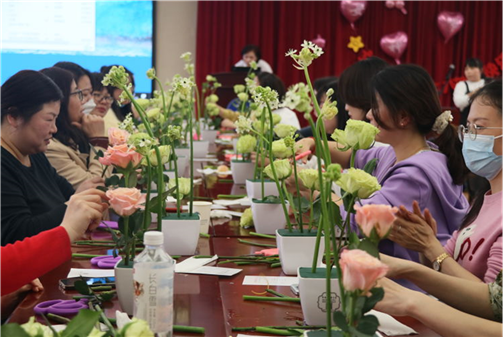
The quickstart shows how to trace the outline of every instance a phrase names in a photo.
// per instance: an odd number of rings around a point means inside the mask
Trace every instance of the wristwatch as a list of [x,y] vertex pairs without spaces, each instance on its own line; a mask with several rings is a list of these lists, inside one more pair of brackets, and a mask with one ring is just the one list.
[[435,259],[432,263],[433,269],[436,271],[440,271],[441,265],[441,263],[447,258],[451,256],[444,252]]

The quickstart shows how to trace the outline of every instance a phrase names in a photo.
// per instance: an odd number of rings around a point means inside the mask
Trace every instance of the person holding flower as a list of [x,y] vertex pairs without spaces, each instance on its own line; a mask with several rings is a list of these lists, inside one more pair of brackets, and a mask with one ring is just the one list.
[[390,239],[407,248],[421,253],[427,261],[432,262],[435,269],[443,273],[479,282],[483,281],[487,283],[494,281],[503,267],[502,258],[502,226],[503,216],[501,207],[502,199],[502,138],[502,81],[498,80],[486,85],[474,94],[468,119],[468,127],[460,126],[459,135],[463,141],[463,154],[464,160],[469,169],[475,174],[489,180],[490,189],[482,192],[476,197],[468,214],[460,222],[460,227],[445,244],[435,234],[441,220],[427,209],[421,214],[421,203],[414,203],[414,214],[409,214],[403,207],[396,222],[396,229],[392,231]]
[[[46,153],[47,158],[58,174],[62,176],[71,183],[74,189],[78,188],[80,184],[88,179],[95,178],[97,183],[102,181],[101,177],[103,169],[96,157],[95,151],[104,151],[108,143],[105,137],[104,123],[101,117],[93,115],[84,115],[80,91],[77,86],[70,72],[58,67],[42,69],[41,72],[49,77],[58,85],[64,96],[61,102],[60,112],[56,121],[57,130],[48,146]],[[106,171],[105,177],[109,176],[112,172]]]

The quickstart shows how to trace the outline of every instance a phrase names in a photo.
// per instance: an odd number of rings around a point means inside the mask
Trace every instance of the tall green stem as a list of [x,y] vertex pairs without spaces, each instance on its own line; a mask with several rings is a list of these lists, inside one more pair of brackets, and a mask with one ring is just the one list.
[[308,232],[310,232],[313,226],[314,218],[314,204],[313,200],[314,190],[311,190],[310,193],[310,218],[308,228]]
[[[189,216],[192,216],[193,212],[193,186],[194,176],[193,161],[194,157],[193,150],[193,137],[191,136],[189,142],[190,140],[190,194],[189,198],[190,202],[189,207]],[[193,126],[192,127],[193,116],[192,111],[189,111],[189,130],[191,130],[191,134],[192,134],[192,130]],[[193,104],[191,104],[191,107],[193,107]]]
[[176,209],[177,213],[177,217],[180,218],[180,215],[181,201],[179,197],[179,189],[178,191],[179,184],[178,177],[177,160],[178,158],[176,154],[174,146],[171,147],[172,151],[172,156],[174,159],[174,164],[175,170],[174,168],[175,178],[175,183],[177,196],[176,201],[177,199],[177,205]]
[[122,233],[125,235],[126,239],[126,246],[124,249],[124,254],[125,266],[128,266],[129,264],[130,257],[129,246],[131,244],[129,236],[129,216],[125,216],[124,219],[124,225],[125,233]]
[[[303,224],[302,217],[301,202],[301,198],[298,180],[297,171],[297,167],[295,157],[293,160],[294,172],[294,176],[296,188],[298,205],[297,216],[298,214],[298,226],[301,233],[303,233]],[[292,148],[292,153],[295,153],[294,148]]]
[[146,188],[147,192],[146,197],[145,208],[143,224],[143,228],[146,232],[150,225],[147,221],[148,217],[150,213],[150,208],[149,206],[150,202],[151,186],[152,182],[151,169],[151,163],[149,157],[150,156],[145,156],[147,163],[146,170],[147,168],[147,184]]

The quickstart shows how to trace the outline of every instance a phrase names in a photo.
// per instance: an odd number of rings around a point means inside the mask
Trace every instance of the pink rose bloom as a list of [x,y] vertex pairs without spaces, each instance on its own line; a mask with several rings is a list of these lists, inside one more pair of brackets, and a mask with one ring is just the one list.
[[116,213],[121,216],[129,216],[133,214],[138,209],[142,209],[145,207],[142,205],[146,200],[146,195],[141,193],[139,189],[133,188],[119,188],[115,189],[106,191],[106,196],[110,198],[109,203]]
[[345,250],[341,253],[340,262],[339,260],[343,278],[343,286],[348,291],[362,290],[365,293],[374,287],[377,280],[385,276],[385,275],[388,270],[388,266],[381,262],[381,261],[362,250],[355,249],[353,250]]
[[112,127],[108,129],[108,133],[109,143],[113,146],[117,145],[126,144],[128,139],[130,135],[127,131],[123,130],[113,127]]
[[395,214],[398,210],[398,208],[387,205],[380,205],[369,204],[361,206],[355,205],[356,214],[355,219],[363,233],[367,237],[369,237],[373,227],[375,228],[380,238],[384,238],[389,232],[395,219]]
[[127,168],[129,162],[132,162],[133,167],[136,167],[140,162],[142,158],[142,155],[136,152],[134,147],[129,148],[127,144],[123,144],[119,145],[116,145],[112,147],[109,146],[103,157],[99,158],[100,163],[107,166],[112,165],[123,168]]

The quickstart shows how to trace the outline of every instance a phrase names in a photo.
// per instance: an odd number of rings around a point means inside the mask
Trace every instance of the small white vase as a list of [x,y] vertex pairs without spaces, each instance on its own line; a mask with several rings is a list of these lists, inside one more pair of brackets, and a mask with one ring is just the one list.
[[188,213],[181,213],[179,219],[176,213],[170,213],[162,219],[162,232],[164,236],[164,248],[167,253],[171,255],[192,255],[196,252],[200,231],[200,218],[198,213],[194,213],[191,217]]
[[239,137],[236,137],[232,139],[232,144],[235,155],[236,153],[236,146],[239,139]]
[[133,270],[133,261],[129,261],[129,267],[120,266],[122,259],[115,265],[114,270],[115,278],[116,292],[123,312],[125,312],[129,315],[133,315],[134,305],[134,293]]
[[218,130],[212,130],[204,129],[202,130],[201,131],[202,138],[204,141],[208,141],[210,143],[215,143],[216,137],[217,139]]
[[[280,203],[273,203],[261,202],[255,199],[255,200],[251,199],[251,206],[255,231],[262,234],[275,234],[276,230],[285,228],[286,224],[287,223],[282,204]],[[287,210],[288,208],[288,201],[287,203]]]
[[[327,318],[326,309],[327,292],[326,289],[326,280],[325,276],[326,272],[326,268],[317,268],[315,273],[313,274],[310,267],[299,267],[297,272],[299,280],[299,294],[301,301],[301,305],[304,318],[307,325],[326,325]],[[331,291],[332,311],[340,310],[341,304],[340,290],[337,277],[337,271],[332,268],[331,287]],[[333,315],[331,315],[332,319],[333,322]]]
[[[260,179],[246,179],[246,189],[247,195],[249,199],[262,199],[262,185]],[[265,180],[264,183],[264,196],[266,197],[271,195],[274,196],[279,196],[279,193],[275,181]]]
[[190,148],[188,146],[185,146],[181,147],[176,147],[175,150],[175,154],[178,156],[184,156],[188,158],[190,158]]
[[[183,177],[186,171],[187,166],[189,161],[189,157],[180,155],[179,157],[178,155],[177,163],[178,175],[179,177]],[[174,170],[174,167],[173,168]]]
[[209,141],[203,140],[199,141],[193,141],[193,157],[196,158],[203,158],[207,157],[209,145]]
[[[280,229],[276,231],[276,240],[279,253],[279,256],[282,267],[283,273],[287,275],[297,275],[297,271],[299,267],[311,267],[313,262],[314,253],[316,242],[316,229],[307,232],[306,228],[302,234],[298,229],[294,229],[290,233],[288,229]],[[316,265],[320,267],[324,251],[324,238],[322,234],[320,242],[319,251]]]
[[255,165],[252,161],[231,160],[231,168],[234,184],[245,184],[247,179],[253,178],[254,171]]

